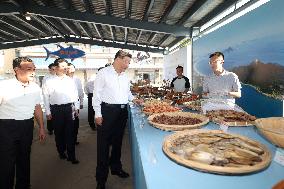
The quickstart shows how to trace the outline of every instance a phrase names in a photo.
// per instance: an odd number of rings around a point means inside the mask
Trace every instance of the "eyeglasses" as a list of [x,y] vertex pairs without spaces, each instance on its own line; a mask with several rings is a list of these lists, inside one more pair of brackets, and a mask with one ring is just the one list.
[[209,61],[209,64],[215,64],[219,62],[223,62],[225,60],[215,60],[213,61]]

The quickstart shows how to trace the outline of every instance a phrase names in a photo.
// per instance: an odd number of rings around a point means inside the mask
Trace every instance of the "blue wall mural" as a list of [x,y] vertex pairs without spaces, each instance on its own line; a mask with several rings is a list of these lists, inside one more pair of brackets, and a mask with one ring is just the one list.
[[232,22],[205,36],[193,42],[193,62],[194,74],[193,83],[197,91],[201,89],[203,76],[212,73],[208,63],[209,59],[208,57],[212,52],[221,51],[225,54],[225,61],[224,65],[225,69],[230,70],[236,73],[243,84],[242,97],[236,102],[248,112],[259,117],[282,116],[283,107],[281,99],[284,94],[284,13],[283,9],[284,5],[284,1],[280,0],[272,0],[267,3],[252,11]]

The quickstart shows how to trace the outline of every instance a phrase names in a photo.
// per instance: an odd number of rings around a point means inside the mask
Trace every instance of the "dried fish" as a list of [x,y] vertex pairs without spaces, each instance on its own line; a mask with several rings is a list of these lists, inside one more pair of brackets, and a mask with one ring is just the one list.
[[207,164],[211,164],[214,160],[214,156],[211,154],[207,152],[199,151],[194,151],[196,152],[192,152],[190,156],[187,157],[189,158],[187,159],[196,161]]

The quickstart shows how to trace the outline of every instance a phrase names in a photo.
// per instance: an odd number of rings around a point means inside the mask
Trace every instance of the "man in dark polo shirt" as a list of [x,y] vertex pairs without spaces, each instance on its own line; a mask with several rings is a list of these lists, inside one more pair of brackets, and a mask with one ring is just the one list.
[[190,88],[190,84],[189,79],[185,76],[183,74],[183,68],[182,66],[178,66],[176,69],[176,71],[177,77],[173,78],[172,82],[171,83],[171,87],[174,91],[175,92],[184,92],[184,93],[188,92]]

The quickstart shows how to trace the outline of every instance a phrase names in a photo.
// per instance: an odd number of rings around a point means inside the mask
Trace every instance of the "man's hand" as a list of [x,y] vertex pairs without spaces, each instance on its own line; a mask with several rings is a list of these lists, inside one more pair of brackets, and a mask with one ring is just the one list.
[[103,118],[101,117],[97,117],[96,119],[95,117],[95,121],[97,125],[97,126],[101,126],[103,121]]
[[52,120],[52,115],[50,114],[48,115],[46,115],[47,120]]
[[75,117],[78,117],[79,115],[79,110],[75,110]]
[[44,141],[46,137],[46,136],[45,132],[44,127],[40,127],[39,132],[39,138],[40,142]]

